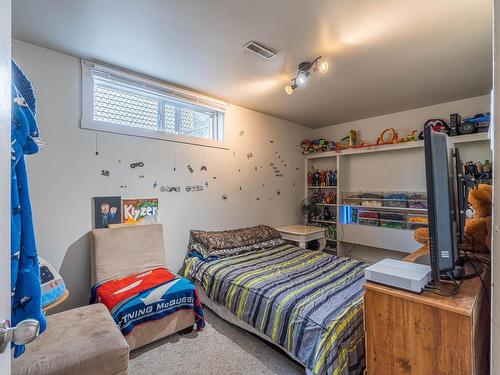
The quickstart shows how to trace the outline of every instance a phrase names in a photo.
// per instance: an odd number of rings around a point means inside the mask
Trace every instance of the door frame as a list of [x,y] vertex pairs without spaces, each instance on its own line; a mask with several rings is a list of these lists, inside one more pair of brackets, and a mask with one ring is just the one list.
[[[10,320],[11,314],[10,272],[11,266],[10,261],[11,257],[10,242],[10,183],[11,137],[10,133],[11,121],[11,17],[11,0],[0,0],[0,155],[0,250],[0,321],[6,319]],[[0,354],[0,374],[11,375],[11,351],[7,349],[4,353]]]

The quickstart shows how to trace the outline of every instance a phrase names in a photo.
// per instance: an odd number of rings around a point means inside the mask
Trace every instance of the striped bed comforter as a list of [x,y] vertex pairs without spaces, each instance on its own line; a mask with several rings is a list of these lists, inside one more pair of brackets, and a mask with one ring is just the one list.
[[361,374],[364,369],[364,337],[362,316],[363,300],[364,264],[355,260],[302,249],[289,245],[283,245],[272,249],[261,250],[210,261],[192,257],[186,259],[185,276],[198,281],[213,301],[224,306],[239,318],[266,335],[275,343],[285,348],[302,362],[308,371],[314,374]]

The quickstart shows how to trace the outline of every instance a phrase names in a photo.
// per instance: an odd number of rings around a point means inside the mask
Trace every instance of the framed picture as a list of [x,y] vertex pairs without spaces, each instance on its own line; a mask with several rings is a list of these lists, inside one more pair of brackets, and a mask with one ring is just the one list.
[[148,198],[146,199],[125,199],[122,201],[123,217],[123,222],[127,224],[149,224],[157,222],[158,210],[158,198]]
[[110,196],[108,197],[94,197],[94,228],[107,228],[109,224],[118,224],[122,222],[121,207],[121,196]]

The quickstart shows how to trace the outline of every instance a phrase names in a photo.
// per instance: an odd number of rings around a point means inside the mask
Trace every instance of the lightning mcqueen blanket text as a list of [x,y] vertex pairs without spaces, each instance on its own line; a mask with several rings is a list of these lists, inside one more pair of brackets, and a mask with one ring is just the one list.
[[158,268],[141,273],[95,285],[92,289],[91,302],[105,304],[124,336],[129,334],[135,326],[148,321],[157,320],[180,310],[192,310],[195,317],[197,330],[201,330],[205,325],[202,307],[195,286],[188,280],[172,273],[164,268]]

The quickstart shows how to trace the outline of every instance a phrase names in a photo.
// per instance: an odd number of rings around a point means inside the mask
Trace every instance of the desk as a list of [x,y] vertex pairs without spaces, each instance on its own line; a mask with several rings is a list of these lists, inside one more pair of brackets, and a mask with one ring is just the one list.
[[[489,350],[489,309],[481,280],[478,277],[464,281],[457,294],[452,297],[444,297],[425,291],[420,294],[416,294],[369,282],[365,282],[364,317],[366,341],[367,375],[391,374],[434,375],[481,375],[488,374],[487,354]],[[411,262],[429,250],[425,247],[403,259]],[[488,287],[490,278],[489,272],[483,271],[483,277]]]
[[325,248],[326,244],[325,233],[325,228],[319,227],[310,226],[302,225],[292,225],[288,226],[274,228],[281,233],[283,239],[294,242],[298,242],[298,246],[305,249],[309,241],[317,240],[320,242],[320,246],[319,251],[321,251]]

